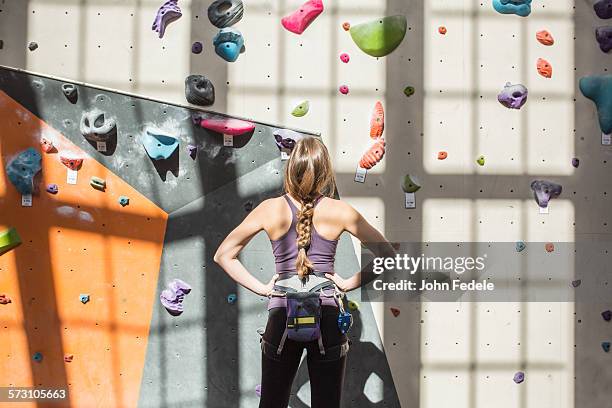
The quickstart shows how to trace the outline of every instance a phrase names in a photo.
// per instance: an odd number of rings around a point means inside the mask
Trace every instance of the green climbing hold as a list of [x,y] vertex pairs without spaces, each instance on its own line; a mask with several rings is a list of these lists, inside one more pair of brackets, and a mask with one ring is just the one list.
[[481,157],[480,155],[476,161],[478,165],[483,166],[485,165],[485,158],[482,154]]
[[405,193],[414,193],[419,190],[421,186],[418,180],[415,176],[409,174],[404,177],[402,185],[402,188]]
[[412,96],[415,92],[415,88],[411,86],[407,86],[404,90],[404,94],[408,97]]
[[0,255],[1,255],[13,249],[21,244],[21,240],[15,228],[8,228],[10,229],[0,232]]
[[369,22],[351,26],[350,33],[353,40],[359,48],[367,54],[374,57],[383,57],[389,54],[397,48],[401,43],[405,36],[407,28],[407,21],[404,15],[396,15],[382,18]]
[[300,104],[292,111],[292,115],[296,117],[302,117],[306,115],[308,113],[309,109],[309,101],[305,101]]
[[348,307],[350,311],[355,311],[359,310],[359,304],[357,302],[350,300],[348,302]]

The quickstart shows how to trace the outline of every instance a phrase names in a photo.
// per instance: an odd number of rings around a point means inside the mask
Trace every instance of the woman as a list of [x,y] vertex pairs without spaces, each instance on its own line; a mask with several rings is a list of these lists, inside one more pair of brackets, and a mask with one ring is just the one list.
[[[317,341],[306,343],[293,341],[284,337],[287,320],[286,305],[278,298],[272,296],[275,282],[297,276],[302,281],[319,278],[331,280],[341,292],[348,292],[361,286],[361,272],[346,280],[334,273],[334,260],[337,243],[341,234],[346,230],[363,242],[377,243],[386,242],[385,238],[348,204],[334,198],[335,182],[330,157],[325,145],[317,138],[310,137],[301,140],[296,144],[286,164],[284,187],[287,194],[280,197],[265,200],[250,213],[241,224],[230,233],[217,250],[214,259],[236,282],[260,296],[270,297],[268,321],[262,339],[262,379],[260,408],[284,408],[288,406],[291,387],[300,362],[303,349],[307,349],[307,361],[311,387],[311,402],[313,408],[340,407],[348,340],[338,327],[339,308],[333,298],[321,298],[321,311],[320,330],[323,350],[317,345]],[[269,282],[263,283],[250,274],[238,259],[238,254],[256,234],[262,230],[266,232],[271,241],[276,263],[276,273]]]

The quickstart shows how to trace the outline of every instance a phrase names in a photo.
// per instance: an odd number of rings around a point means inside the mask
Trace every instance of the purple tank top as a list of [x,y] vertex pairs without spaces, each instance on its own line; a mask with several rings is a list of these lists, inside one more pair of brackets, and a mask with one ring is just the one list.
[[[295,264],[298,253],[297,242],[297,233],[296,229],[298,209],[286,193],[284,196],[291,210],[292,216],[292,221],[288,231],[282,237],[277,240],[270,240],[272,245],[276,268],[276,273],[282,276],[283,273],[287,273],[296,272]],[[310,245],[306,252],[315,272],[334,273],[334,265],[336,249],[339,240],[329,240],[320,236],[312,224]],[[268,309],[275,307],[286,307],[286,299],[274,297],[269,300]],[[333,298],[321,297],[323,305],[328,305],[335,306],[336,304]],[[323,197],[321,196],[314,201],[314,209]]]

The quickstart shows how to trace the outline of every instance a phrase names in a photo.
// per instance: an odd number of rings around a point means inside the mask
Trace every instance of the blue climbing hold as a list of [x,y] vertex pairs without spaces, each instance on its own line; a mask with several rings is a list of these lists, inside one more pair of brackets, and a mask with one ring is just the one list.
[[145,133],[143,137],[142,142],[147,153],[151,158],[155,160],[168,159],[175,151],[180,143],[175,137],[163,134],[163,132],[157,129],[149,127],[150,128],[145,129]]
[[496,11],[502,14],[515,14],[522,17],[527,17],[531,12],[531,4],[532,0],[493,0],[493,6]]
[[601,131],[606,134],[612,133],[612,75],[604,75],[600,76],[589,76],[581,78],[579,82],[579,87],[583,95],[593,101],[597,107]]
[[517,243],[516,241],[516,250],[517,252],[521,252],[526,248],[526,244],[522,241],[518,241]]
[[606,341],[607,342],[602,342],[602,348],[606,353],[610,352],[611,343]]
[[79,300],[84,304],[88,303],[90,299],[90,296],[87,294],[80,294],[79,296]]
[[227,302],[230,304],[232,304],[236,303],[237,299],[237,295],[234,293],[232,293],[227,296]]
[[37,362],[41,362],[43,358],[43,357],[42,353],[38,352],[35,352],[33,356],[33,360]]
[[129,197],[125,196],[120,196],[118,200],[118,203],[123,207],[129,205]]
[[41,169],[41,156],[34,148],[28,148],[28,149],[20,153],[7,164],[6,170],[8,177],[11,182],[22,195],[31,194],[34,192],[33,180],[35,176]]
[[232,62],[236,61],[240,53],[243,52],[244,46],[244,40],[242,34],[237,30],[229,27],[221,29],[213,39],[213,44],[215,48],[215,53],[228,62]]

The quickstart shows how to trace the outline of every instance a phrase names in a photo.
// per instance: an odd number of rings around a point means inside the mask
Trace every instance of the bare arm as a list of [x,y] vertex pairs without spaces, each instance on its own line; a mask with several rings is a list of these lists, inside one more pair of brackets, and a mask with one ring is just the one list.
[[264,229],[263,221],[269,216],[268,208],[270,203],[266,200],[259,205],[249,213],[242,223],[235,228],[225,239],[218,248],[213,259],[231,278],[244,287],[261,296],[267,296],[270,292],[275,281],[278,276],[274,276],[271,281],[266,284],[262,283],[247,270],[237,257],[240,252],[256,234]]

